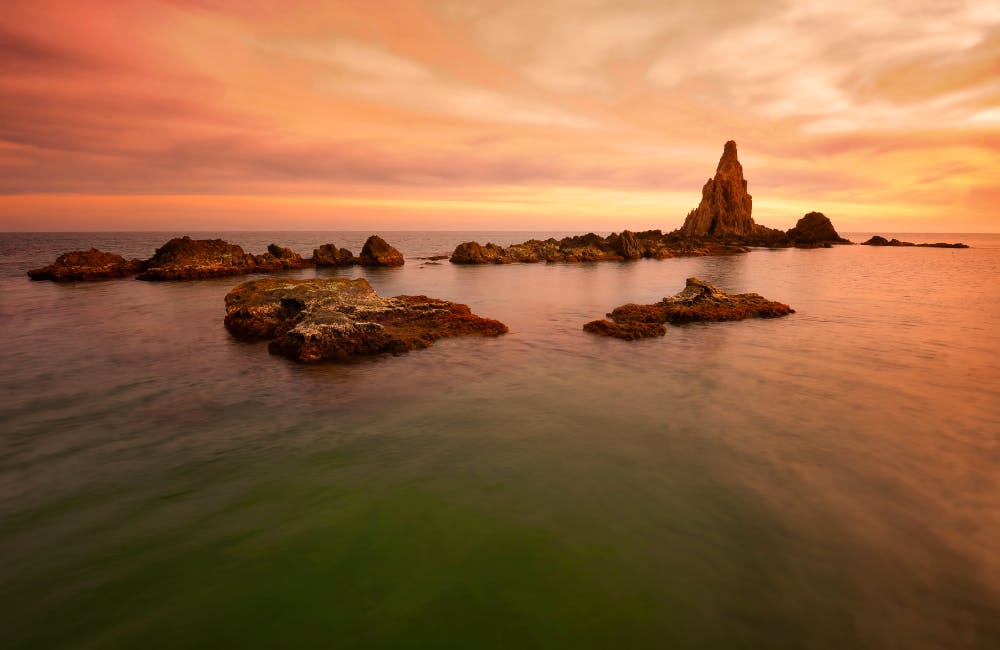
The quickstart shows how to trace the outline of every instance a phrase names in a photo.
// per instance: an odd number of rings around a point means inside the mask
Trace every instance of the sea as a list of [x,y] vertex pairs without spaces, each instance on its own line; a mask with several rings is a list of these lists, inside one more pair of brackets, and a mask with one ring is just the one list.
[[[1000,234],[877,233],[915,242],[962,241],[969,249],[899,248],[757,249],[745,255],[595,263],[462,266],[424,260],[470,240],[507,244],[566,232],[380,232],[407,257],[403,268],[288,271],[288,277],[365,277],[381,295],[420,294],[461,302],[511,328],[504,337],[445,339],[424,350],[339,364],[300,365],[268,353],[266,344],[234,341],[223,327],[225,294],[248,277],[157,284],[129,279],[82,283],[31,282],[24,273],[67,251],[92,247],[145,259],[172,236],[221,237],[258,254],[272,241],[305,255],[324,242],[358,251],[369,232],[0,233],[0,647],[6,649],[87,648],[455,648],[1000,649]],[[790,304],[797,313],[781,319],[669,326],[665,337],[629,342],[590,335],[581,326],[626,302],[651,303],[681,290],[689,276]],[[847,233],[856,242],[874,233]]]

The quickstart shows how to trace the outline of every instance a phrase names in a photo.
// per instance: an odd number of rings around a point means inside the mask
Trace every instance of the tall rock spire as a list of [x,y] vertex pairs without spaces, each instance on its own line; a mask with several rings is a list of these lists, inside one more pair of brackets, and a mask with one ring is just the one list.
[[718,164],[715,176],[707,181],[702,190],[702,199],[698,207],[689,214],[680,230],[681,234],[686,236],[750,238],[759,230],[752,218],[752,197],[747,192],[747,182],[744,178],[742,166],[738,159],[736,142],[728,140],[725,144],[723,154]]

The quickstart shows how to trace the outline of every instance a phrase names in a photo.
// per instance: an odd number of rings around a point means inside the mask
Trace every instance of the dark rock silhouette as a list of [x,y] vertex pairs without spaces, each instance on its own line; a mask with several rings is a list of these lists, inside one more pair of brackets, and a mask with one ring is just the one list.
[[752,317],[771,318],[783,316],[795,312],[788,305],[766,299],[755,293],[729,295],[711,284],[695,278],[687,278],[685,290],[651,305],[626,304],[616,308],[607,315],[609,320],[597,320],[585,324],[583,329],[588,332],[630,340],[654,336],[661,336],[666,332],[664,323],[679,324],[697,321],[725,321],[740,320]]
[[889,240],[881,236],[875,235],[867,241],[862,243],[862,245],[877,246],[902,247],[922,247],[945,248],[969,248],[969,246],[963,243],[946,243],[942,242],[932,243],[921,243],[917,244],[910,242],[901,241],[895,238]]
[[371,235],[365,243],[359,256],[360,264],[367,266],[402,266],[404,263],[403,255],[397,250],[380,237],[376,235]]
[[850,244],[851,242],[838,234],[829,218],[818,212],[809,212],[800,219],[793,228],[786,232],[790,241],[798,246],[837,244]]
[[27,275],[34,280],[50,280],[60,282],[97,280],[127,277],[142,271],[143,262],[137,259],[126,259],[119,255],[92,248],[86,251],[77,251],[65,253],[59,256],[53,264],[38,269],[28,270]]
[[468,335],[496,336],[507,332],[508,328],[498,321],[477,316],[465,305],[421,296],[379,297],[365,279],[335,278],[299,280],[276,278],[265,278],[244,283],[227,293],[225,326],[235,337],[246,340],[272,339],[268,351],[301,362],[344,360],[357,356],[390,352],[395,354],[428,346],[440,338]]

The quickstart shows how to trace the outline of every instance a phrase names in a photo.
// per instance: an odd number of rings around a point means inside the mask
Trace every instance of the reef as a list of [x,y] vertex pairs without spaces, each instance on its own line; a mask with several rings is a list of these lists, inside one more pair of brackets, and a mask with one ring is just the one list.
[[120,255],[106,252],[92,248],[86,251],[67,252],[59,256],[53,264],[37,269],[30,270],[26,273],[33,280],[49,280],[59,282],[100,280],[127,277],[137,274],[142,270],[143,262],[138,259],[127,259]]
[[916,243],[901,241],[895,238],[891,239],[876,235],[861,244],[863,245],[874,246],[906,247],[922,247],[945,248],[969,248],[969,246],[963,243],[945,243],[941,242],[935,243]]
[[755,293],[729,295],[710,283],[694,278],[687,278],[685,289],[673,296],[666,297],[660,302],[648,305],[628,304],[620,306],[607,314],[608,320],[595,320],[584,325],[583,329],[589,332],[628,340],[665,335],[667,322],[675,325],[699,321],[735,321],[753,317],[764,318],[774,318],[795,313],[787,304],[768,300]]
[[330,278],[301,280],[278,278],[265,278],[244,283],[227,293],[225,326],[234,337],[243,340],[269,340],[269,352],[298,362],[341,361],[355,357],[384,353],[396,354],[429,346],[437,339],[469,335],[497,336],[508,332],[507,326],[498,321],[477,316],[465,305],[423,296],[379,297],[365,279]]
[[337,267],[358,264],[369,266],[398,266],[404,263],[402,253],[374,234],[366,242],[360,257],[355,257],[350,250],[327,243],[314,250],[311,258],[305,259],[289,248],[271,244],[262,255],[247,253],[241,246],[219,239],[196,240],[187,236],[171,239],[157,249],[149,260],[126,259],[119,255],[94,249],[65,253],[49,266],[28,271],[28,276],[35,280],[77,281],[136,276],[139,280],[160,281],[186,280],[221,277],[316,267]]

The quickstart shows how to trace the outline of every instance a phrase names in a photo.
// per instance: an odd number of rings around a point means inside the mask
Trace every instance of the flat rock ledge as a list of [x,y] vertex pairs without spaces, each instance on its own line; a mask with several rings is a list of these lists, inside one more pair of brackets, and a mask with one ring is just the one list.
[[710,283],[694,278],[688,278],[684,290],[657,303],[649,305],[628,304],[617,307],[606,316],[611,320],[595,320],[584,325],[583,329],[588,332],[629,340],[665,335],[666,330],[665,323],[680,324],[699,321],[733,321],[754,317],[775,319],[795,312],[786,304],[768,300],[755,293],[727,294]]
[[932,243],[917,243],[901,241],[895,238],[890,240],[876,234],[868,240],[862,243],[862,245],[875,246],[904,247],[922,247],[945,248],[969,248],[969,246],[963,243],[946,243],[942,242]]
[[497,336],[508,332],[507,326],[498,321],[477,316],[465,305],[422,296],[379,297],[365,279],[330,278],[301,280],[277,278],[265,278],[241,284],[227,294],[225,326],[234,337],[246,341],[269,340],[269,352],[299,362],[344,361],[355,357],[387,353],[396,354],[427,347],[438,339],[468,335]]
[[59,256],[54,263],[41,268],[28,271],[29,277],[33,280],[49,280],[58,282],[87,281],[127,277],[137,274],[142,270],[143,262],[138,259],[127,259],[119,255],[92,248],[86,251],[77,251],[65,253]]

